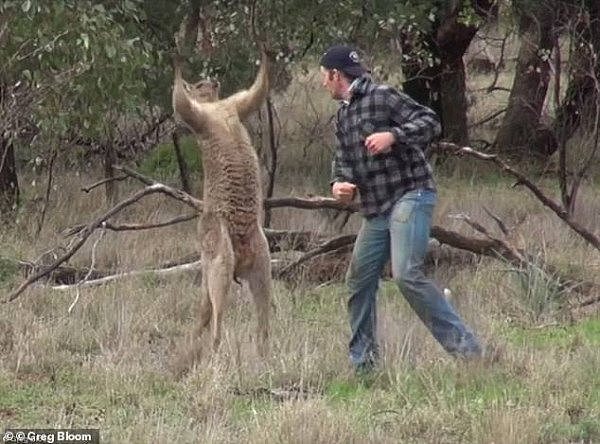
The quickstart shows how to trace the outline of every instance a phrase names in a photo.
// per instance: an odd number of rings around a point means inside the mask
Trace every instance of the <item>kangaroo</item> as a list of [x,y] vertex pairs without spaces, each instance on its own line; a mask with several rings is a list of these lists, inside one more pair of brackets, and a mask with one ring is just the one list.
[[264,357],[268,353],[269,314],[271,299],[271,269],[268,243],[263,231],[263,200],[258,159],[246,129],[242,122],[265,101],[269,88],[269,59],[263,46],[260,69],[252,86],[223,99],[219,98],[220,83],[205,79],[191,85],[183,79],[180,60],[175,60],[172,102],[176,119],[187,125],[196,136],[201,146],[204,172],[203,209],[198,228],[200,242],[202,279],[200,309],[198,323],[177,371],[185,371],[196,359],[201,347],[200,338],[205,329],[212,320],[212,344],[213,352],[217,350],[220,342],[223,315],[228,305],[232,282],[241,280],[246,281],[256,307],[257,317],[257,346],[259,354]]

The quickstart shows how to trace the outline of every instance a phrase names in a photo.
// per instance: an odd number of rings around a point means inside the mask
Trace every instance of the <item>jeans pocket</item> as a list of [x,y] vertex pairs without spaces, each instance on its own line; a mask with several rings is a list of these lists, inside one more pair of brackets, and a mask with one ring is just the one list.
[[393,221],[400,223],[405,223],[409,221],[416,208],[418,202],[417,199],[410,198],[408,199],[403,199],[399,200],[393,208],[392,214],[391,216]]

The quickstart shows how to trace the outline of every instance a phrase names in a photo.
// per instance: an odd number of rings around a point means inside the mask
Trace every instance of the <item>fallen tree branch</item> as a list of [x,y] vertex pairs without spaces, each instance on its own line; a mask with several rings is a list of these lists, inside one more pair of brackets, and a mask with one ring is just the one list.
[[[79,234],[79,238],[75,240],[65,253],[61,256],[50,266],[38,271],[29,277],[16,289],[10,293],[4,302],[10,302],[14,300],[29,286],[34,282],[49,274],[60,265],[68,260],[75,254],[98,227],[105,223],[105,221],[126,207],[140,200],[141,198],[150,194],[161,193],[172,195],[179,196],[178,190],[173,190],[172,188],[156,183],[138,191],[127,199],[119,203],[87,225]],[[194,207],[193,202],[186,200],[185,202]]]
[[[108,229],[122,230],[147,229],[193,219],[198,215],[182,216],[163,223],[151,224],[112,224],[106,221],[125,207],[134,203],[146,195],[160,192],[182,202],[198,211],[202,211],[202,201],[182,191],[157,182],[127,167],[116,165],[115,169],[121,171],[130,177],[136,178],[147,186],[86,225],[72,228],[79,236],[59,259],[51,265],[33,274],[15,290],[10,294],[6,302],[14,300],[32,283],[54,271],[74,254],[97,228],[103,225]],[[484,228],[470,220],[472,226],[488,237],[480,238],[469,237],[439,226],[433,226],[430,235],[443,244],[475,253],[503,259],[518,267],[527,266],[535,262],[529,256],[505,242],[490,235]],[[347,211],[349,214],[358,210],[358,204],[343,205],[334,199],[322,197],[301,198],[293,197],[266,199],[265,207],[273,208],[280,207],[291,207],[303,209],[311,209],[328,208]],[[307,249],[320,239],[309,232],[286,232],[275,230],[265,230],[265,234],[270,238],[270,247],[274,250],[281,247],[281,242],[288,242],[300,249]],[[317,256],[346,247],[354,242],[355,234],[339,236],[311,250],[295,262],[284,267],[277,275],[281,276],[306,261]],[[459,147],[453,144],[443,143],[442,147],[461,154],[468,154],[489,161],[500,162],[501,167],[517,177],[524,185],[528,184],[544,197],[542,192],[523,176],[509,167],[494,156],[478,152],[468,147]],[[565,288],[590,289],[595,287],[594,283],[579,281],[561,277]],[[560,274],[548,266],[551,273]]]
[[54,290],[68,290],[76,288],[90,287],[99,286],[122,278],[153,274],[162,275],[171,274],[189,270],[200,270],[200,261],[196,261],[190,263],[182,264],[167,268],[152,269],[144,270],[136,270],[115,274],[92,280],[87,280],[79,284],[69,285],[60,285],[49,287]]
[[348,235],[342,235],[328,241],[316,248],[308,252],[295,261],[281,269],[277,274],[278,277],[283,277],[299,265],[317,256],[334,251],[339,250],[339,249],[353,244],[356,238],[356,234],[352,234]]
[[573,219],[572,215],[560,204],[554,199],[548,196],[537,186],[524,175],[514,169],[495,155],[482,153],[470,147],[461,147],[455,144],[447,142],[440,142],[435,145],[444,151],[448,151],[456,155],[467,155],[482,160],[494,163],[501,169],[508,174],[516,178],[519,184],[523,185],[529,189],[543,205],[549,208],[570,227],[592,246],[600,251],[600,237],[584,227],[580,223]]
[[[112,231],[120,232],[121,231],[138,231],[150,229],[160,228],[192,220],[198,217],[198,214],[190,214],[186,215],[180,216],[165,221],[146,224],[139,224],[137,223],[127,224],[128,223],[116,224],[107,221],[103,228]],[[86,227],[84,223],[68,228],[62,231],[62,235],[66,237],[72,236],[78,233]]]
[[286,197],[282,198],[274,198],[266,199],[264,203],[265,207],[267,208],[290,207],[302,209],[324,209],[324,208],[340,210],[345,210],[354,212],[358,210],[358,203],[344,204],[332,198],[320,197],[303,198],[293,197]]

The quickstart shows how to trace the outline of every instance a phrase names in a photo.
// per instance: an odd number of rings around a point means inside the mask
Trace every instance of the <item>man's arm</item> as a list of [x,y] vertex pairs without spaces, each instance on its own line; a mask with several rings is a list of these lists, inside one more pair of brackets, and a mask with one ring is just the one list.
[[441,127],[440,120],[436,113],[429,108],[418,103],[413,99],[405,94],[392,90],[388,96],[387,101],[390,111],[390,117],[394,125],[390,129],[397,143],[411,145],[428,145],[433,139],[441,134]]
[[339,127],[339,122],[340,114],[338,110],[335,123],[335,131],[337,142],[331,168],[331,185],[336,182],[354,182],[354,175],[351,156],[349,152],[343,148],[342,137]]

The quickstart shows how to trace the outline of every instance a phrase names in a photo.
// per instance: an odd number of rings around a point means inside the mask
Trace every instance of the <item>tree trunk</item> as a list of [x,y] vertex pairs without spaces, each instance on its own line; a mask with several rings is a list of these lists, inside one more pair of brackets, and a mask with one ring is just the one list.
[[508,107],[501,127],[496,138],[495,145],[498,151],[509,156],[519,158],[526,158],[533,154],[544,154],[548,151],[552,151],[553,141],[547,139],[548,133],[547,129],[540,125],[540,119],[548,87],[550,76],[549,56],[553,47],[553,12],[551,6],[543,2],[535,6],[529,6],[525,11],[521,11],[520,31],[521,41],[513,85],[509,98]]
[[[564,99],[557,110],[556,118],[553,124],[553,129],[560,144],[564,144],[582,124],[588,126],[594,123],[596,114],[600,112],[597,108],[599,92],[596,83],[600,76],[600,59],[598,55],[600,51],[600,3],[596,0],[586,0],[585,5],[585,11],[574,11],[580,16],[572,36],[573,53],[570,58],[571,74]],[[585,121],[586,117],[590,117],[589,121]]]
[[459,144],[465,145],[469,142],[467,119],[466,81],[463,57],[477,31],[477,26],[467,26],[459,21],[459,15],[462,2],[452,1],[445,17],[437,29],[436,34],[436,41],[441,61],[440,86],[442,115],[444,116],[444,125],[443,138],[449,141],[454,141]]
[[[430,107],[441,117],[444,139],[464,145],[468,144],[467,106],[466,93],[466,81],[463,57],[477,30],[476,26],[468,26],[460,21],[459,14],[463,6],[460,1],[454,0],[449,2],[444,16],[441,21],[434,25],[433,33],[428,37],[429,48],[434,58],[439,58],[441,63],[423,68],[419,63],[413,60],[402,68],[408,80],[402,85],[405,92],[420,103]],[[487,17],[492,11],[495,2],[479,0],[471,3],[480,16]],[[404,43],[403,48],[404,52],[410,51],[410,45]]]
[[[104,157],[103,162],[105,177],[107,179],[114,177],[114,171],[113,166],[116,162],[116,155],[114,147],[112,141],[108,141],[104,148]],[[108,206],[113,206],[118,200],[118,186],[116,181],[112,180],[106,182],[105,186],[105,190],[106,202]]]
[[179,143],[179,134],[177,129],[175,129],[172,134],[172,138],[177,162],[180,174],[182,189],[189,194],[192,194],[191,187],[191,182],[189,176],[189,170]]
[[14,147],[11,139],[7,137],[0,137],[0,215],[5,215],[15,210],[19,200],[19,186],[14,153]]
[[[429,107],[437,113],[443,121],[444,117],[442,111],[440,96],[440,66],[438,65],[431,67],[422,68],[421,64],[414,60],[411,60],[404,64],[402,68],[406,79],[403,84],[403,91],[412,98],[421,104]],[[403,47],[403,52],[410,52],[410,49]]]
[[[269,144],[271,157],[270,158],[270,165],[267,169],[269,174],[266,193],[266,198],[271,198],[273,195],[278,162],[278,153],[279,141],[275,134],[274,107],[270,97],[267,97],[266,102],[268,127],[269,131]],[[267,208],[265,211],[265,215],[264,226],[268,228],[271,223],[271,211]]]

